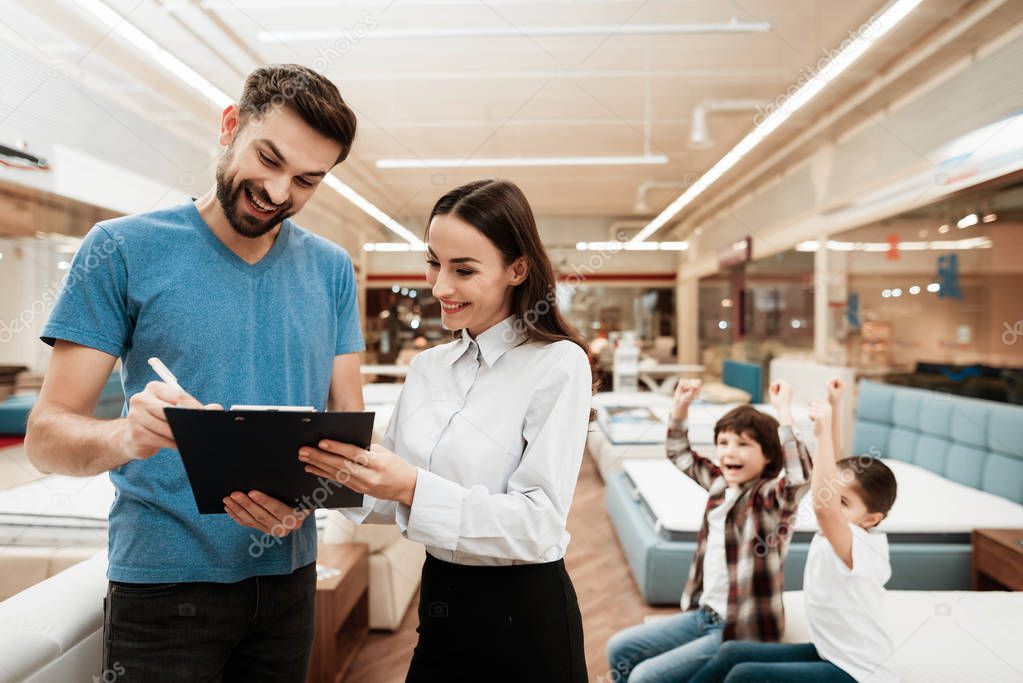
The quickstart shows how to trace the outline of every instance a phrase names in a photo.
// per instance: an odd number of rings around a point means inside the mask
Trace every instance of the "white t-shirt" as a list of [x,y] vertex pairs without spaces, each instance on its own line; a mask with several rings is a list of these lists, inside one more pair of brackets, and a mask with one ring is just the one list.
[[850,523],[853,536],[852,545],[853,568],[849,569],[836,553],[825,536],[818,532],[812,540],[805,567],[803,589],[807,619],[811,639],[821,657],[837,666],[859,682],[883,683],[898,682],[894,659],[894,648],[885,626],[884,585],[891,575],[887,537],[884,533],[866,530]]
[[738,494],[738,490],[730,487],[725,490],[724,501],[707,514],[708,534],[703,564],[703,589],[700,600],[700,604],[714,609],[723,619],[727,617],[729,585],[729,576],[726,558],[724,538],[725,519]]

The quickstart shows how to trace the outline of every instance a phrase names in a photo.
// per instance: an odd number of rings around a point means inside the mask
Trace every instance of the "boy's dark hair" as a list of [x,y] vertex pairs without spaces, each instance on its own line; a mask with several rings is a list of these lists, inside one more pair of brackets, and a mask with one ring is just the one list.
[[782,470],[783,452],[778,433],[779,423],[774,417],[762,412],[751,405],[746,404],[737,407],[727,413],[714,425],[714,440],[716,444],[719,433],[728,432],[748,436],[759,444],[767,461],[761,477],[772,478]]
[[326,77],[310,68],[296,64],[274,64],[255,69],[246,78],[238,104],[240,124],[244,126],[252,116],[264,116],[272,112],[274,108],[290,107],[311,127],[321,134],[341,144],[341,152],[335,163],[340,163],[347,157],[354,141],[357,123],[355,114],[343,100],[336,86]]
[[839,469],[848,471],[853,474],[856,488],[863,500],[869,513],[880,513],[886,517],[895,501],[897,492],[897,483],[894,475],[890,468],[878,459],[867,456],[855,456],[840,460],[836,463]]

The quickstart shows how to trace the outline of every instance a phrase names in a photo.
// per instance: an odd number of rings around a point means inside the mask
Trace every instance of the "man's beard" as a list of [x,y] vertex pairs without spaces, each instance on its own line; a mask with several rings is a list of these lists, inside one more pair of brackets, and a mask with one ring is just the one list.
[[227,153],[218,165],[216,175],[216,195],[230,226],[239,234],[248,238],[258,238],[270,231],[292,214],[288,211],[291,207],[290,202],[281,207],[265,221],[261,221],[247,212],[239,205],[242,200],[242,195],[246,186],[261,202],[272,204],[262,191],[251,184],[244,182],[235,187],[236,174],[226,177],[225,168],[230,161],[231,155]]

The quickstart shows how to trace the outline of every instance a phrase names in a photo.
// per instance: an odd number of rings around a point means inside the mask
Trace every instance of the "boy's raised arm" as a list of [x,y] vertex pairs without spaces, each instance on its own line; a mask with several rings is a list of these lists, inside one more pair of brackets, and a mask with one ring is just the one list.
[[841,459],[841,431],[840,426],[841,404],[843,398],[844,388],[844,384],[840,378],[834,377],[827,382],[828,403],[830,404],[832,410],[831,427],[831,434],[835,460]]
[[797,438],[793,425],[794,419],[791,406],[792,394],[792,387],[786,381],[774,381],[769,388],[769,396],[771,404],[777,412],[779,424],[779,439],[782,449],[782,474],[773,485],[761,488],[761,495],[769,506],[777,506],[790,509],[795,509],[808,484],[812,465],[809,452],[804,443]]
[[809,406],[810,417],[813,422],[817,444],[811,482],[811,490],[815,512],[821,532],[827,539],[835,552],[848,568],[853,569],[852,546],[853,540],[852,533],[841,511],[841,499],[837,486],[840,474],[836,462],[832,431],[832,408],[830,404],[822,401],[812,401]]
[[790,489],[805,486],[808,481],[812,465],[809,452],[804,443],[797,438],[794,427],[794,419],[792,409],[792,388],[790,384],[781,380],[772,383],[769,388],[769,395],[771,403],[778,415],[779,425],[779,438],[782,446],[783,456],[784,486]]
[[702,384],[701,380],[681,379],[676,389],[667,433],[666,444],[667,457],[684,473],[707,490],[715,478],[720,475],[720,471],[714,463],[694,452],[688,439],[688,418],[689,406],[698,394]]

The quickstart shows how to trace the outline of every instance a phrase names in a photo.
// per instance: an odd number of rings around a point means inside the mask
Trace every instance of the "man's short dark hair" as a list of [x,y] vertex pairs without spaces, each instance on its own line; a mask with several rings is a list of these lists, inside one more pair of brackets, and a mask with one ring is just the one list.
[[868,512],[879,513],[886,516],[895,502],[897,491],[897,484],[894,474],[889,467],[880,460],[869,456],[854,456],[837,461],[838,469],[851,472],[854,478],[854,486],[863,500]]
[[739,405],[727,413],[715,424],[714,439],[716,444],[719,433],[730,432],[751,438],[760,445],[767,462],[761,477],[772,478],[781,471],[783,458],[782,449],[778,433],[779,423],[774,417],[762,412],[751,405]]
[[335,85],[323,75],[307,67],[296,64],[275,64],[255,69],[246,79],[239,102],[240,123],[243,127],[253,116],[264,116],[281,107],[290,107],[310,126],[322,135],[340,143],[342,150],[335,163],[341,163],[348,155],[354,141],[357,123],[355,114],[344,101]]

